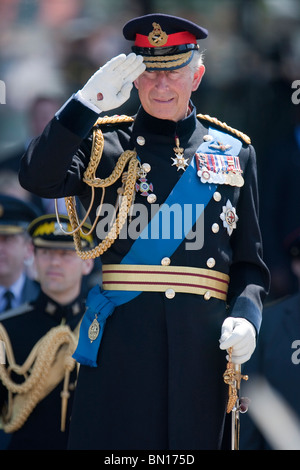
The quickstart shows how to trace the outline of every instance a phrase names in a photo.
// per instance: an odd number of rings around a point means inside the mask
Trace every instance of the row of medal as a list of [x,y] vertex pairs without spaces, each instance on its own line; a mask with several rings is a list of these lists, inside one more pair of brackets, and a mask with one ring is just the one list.
[[244,180],[240,166],[239,157],[235,156],[222,155],[218,154],[212,154],[196,153],[197,174],[203,183],[226,184],[232,186],[242,187],[244,184]]
[[[224,184],[232,186],[241,187],[244,185],[244,180],[240,166],[239,157],[226,155],[214,154],[196,153],[195,156],[196,157],[197,173],[202,183]],[[149,163],[145,163],[140,166],[138,177],[138,181],[135,188],[142,196],[146,196],[149,203],[153,203],[156,202],[156,196],[153,192],[153,187],[152,183],[148,183],[147,176],[151,169]]]

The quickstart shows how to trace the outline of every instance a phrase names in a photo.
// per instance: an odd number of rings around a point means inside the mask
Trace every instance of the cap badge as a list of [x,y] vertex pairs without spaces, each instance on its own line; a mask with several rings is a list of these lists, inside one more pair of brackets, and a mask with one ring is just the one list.
[[62,221],[61,226],[56,222],[55,221],[53,234],[57,236],[64,235],[65,235],[68,229],[68,223],[63,223]]
[[159,47],[163,46],[167,43],[168,39],[168,35],[163,31],[162,32],[161,26],[157,23],[155,22],[151,25],[153,25],[153,31],[149,33],[148,38],[149,42],[152,46]]

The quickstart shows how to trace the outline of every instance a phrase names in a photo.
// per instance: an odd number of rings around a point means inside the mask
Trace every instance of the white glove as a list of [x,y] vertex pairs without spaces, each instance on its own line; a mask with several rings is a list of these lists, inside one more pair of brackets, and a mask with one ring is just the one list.
[[256,332],[254,327],[248,320],[241,318],[227,317],[223,323],[221,330],[220,345],[220,349],[227,350],[232,346],[232,362],[236,364],[242,364],[249,360],[256,347]]
[[146,67],[142,56],[138,56],[134,53],[130,53],[128,56],[121,54],[112,59],[108,62],[95,73],[78,93],[83,103],[85,100],[98,108],[99,112],[106,111],[119,107],[129,99],[131,90],[133,86],[133,81],[137,79],[139,75],[145,71]]

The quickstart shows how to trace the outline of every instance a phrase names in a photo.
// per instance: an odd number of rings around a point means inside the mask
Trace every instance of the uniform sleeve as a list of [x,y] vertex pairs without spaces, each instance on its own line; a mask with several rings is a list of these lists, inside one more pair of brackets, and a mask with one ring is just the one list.
[[31,142],[21,161],[19,176],[20,184],[29,191],[41,197],[57,198],[75,195],[82,195],[87,186],[82,182],[82,176],[90,156],[91,148],[91,142],[90,131],[98,116],[96,113],[72,97],[57,113],[47,126],[42,134]]
[[228,301],[230,308],[230,315],[236,317],[243,317],[250,321],[255,327],[258,333],[261,323],[263,301],[269,289],[270,278],[269,277],[269,272],[262,258],[262,242],[258,216],[258,199],[256,157],[254,149],[251,145],[249,148],[249,159],[244,174],[245,183],[241,190],[240,197],[237,206],[237,214],[239,218],[236,229],[232,235],[231,241],[233,256],[233,261],[230,270],[230,282],[228,294]]

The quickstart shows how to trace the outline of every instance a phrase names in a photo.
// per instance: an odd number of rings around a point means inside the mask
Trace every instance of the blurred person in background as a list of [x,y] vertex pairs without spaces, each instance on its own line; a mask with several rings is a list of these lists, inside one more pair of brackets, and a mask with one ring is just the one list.
[[[291,269],[298,282],[298,292],[275,301],[264,309],[262,325],[256,349],[250,360],[245,364],[244,373],[248,374],[250,379],[263,378],[279,396],[291,409],[294,414],[295,419],[300,421],[300,405],[298,393],[300,386],[300,375],[299,371],[300,363],[300,227],[289,235],[286,247]],[[272,441],[259,428],[249,413],[241,415],[241,433],[240,448],[244,450],[274,450]],[[274,416],[278,410],[273,409]]]
[[[72,237],[63,233],[54,214],[45,214],[32,221],[28,228],[35,250],[35,260],[37,275],[41,288],[40,293],[35,301],[24,304],[17,311],[13,310],[7,311],[0,324],[0,339],[4,342],[7,355],[7,364],[13,372],[8,375],[4,366],[0,366],[0,402],[1,416],[0,423],[10,438],[6,448],[10,450],[39,449],[65,449],[67,445],[68,433],[72,401],[77,375],[75,363],[71,356],[76,346],[78,333],[78,326],[85,310],[85,299],[82,295],[81,284],[84,277],[90,273],[93,266],[93,259],[82,260],[76,254]],[[82,243],[85,248],[90,248],[94,245],[92,236],[82,235]],[[66,232],[71,228],[66,217],[61,216],[61,225]],[[17,373],[16,364],[25,366],[28,362],[28,370]],[[21,384],[16,394],[9,391],[14,389],[15,384]],[[89,226],[85,225],[83,230],[88,230]],[[29,360],[30,355],[34,360]]]
[[[281,135],[268,145],[268,150],[265,154],[264,166],[261,203],[261,227],[263,236],[267,243],[265,244],[264,255],[271,273],[271,279],[270,300],[279,299],[286,295],[291,295],[298,291],[298,278],[293,271],[288,252],[285,245],[291,233],[297,230],[300,210],[300,201],[298,188],[300,179],[300,104],[293,105],[293,123],[289,127],[289,131]],[[272,173],[270,176],[270,167],[272,167]]]
[[[28,138],[21,147],[17,147],[14,151],[9,152],[0,156],[0,176],[4,181],[4,187],[11,195],[14,187],[18,191],[22,189],[17,187],[15,183],[9,189],[9,183],[19,171],[21,158],[29,143],[33,137],[40,135],[45,126],[54,115],[61,102],[59,98],[52,96],[45,95],[43,96],[37,96],[31,103],[28,110]],[[51,198],[40,198],[28,191],[25,198],[31,200],[36,206],[40,208],[43,213],[47,213],[54,212],[54,200]],[[62,213],[66,212],[64,201],[63,199],[58,201],[58,206],[61,214]],[[3,192],[1,187],[1,192]]]
[[9,309],[18,307],[27,301],[33,300],[37,295],[39,291],[39,285],[35,280],[28,276],[28,264],[32,263],[33,255],[33,248],[31,240],[27,232],[27,228],[30,222],[38,216],[40,212],[37,208],[30,203],[11,196],[0,194],[0,319],[3,312]]
[[20,161],[23,154],[32,138],[39,135],[49,121],[54,115],[61,102],[57,97],[46,96],[38,96],[30,103],[27,114],[27,132],[28,136],[24,144],[13,151],[6,154],[2,154],[0,160],[0,170],[10,170],[18,172],[20,165]]

